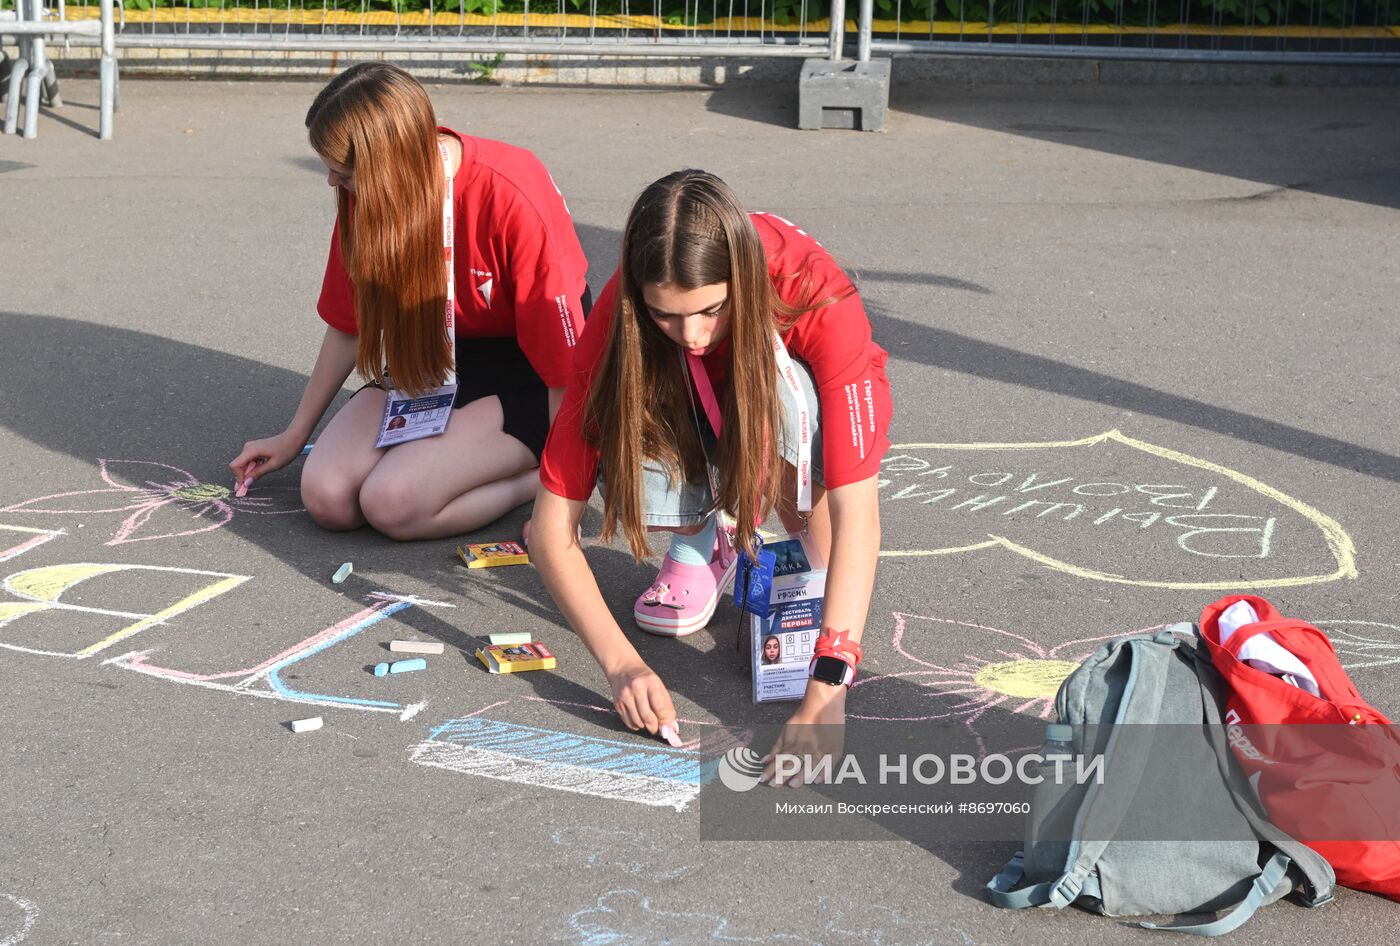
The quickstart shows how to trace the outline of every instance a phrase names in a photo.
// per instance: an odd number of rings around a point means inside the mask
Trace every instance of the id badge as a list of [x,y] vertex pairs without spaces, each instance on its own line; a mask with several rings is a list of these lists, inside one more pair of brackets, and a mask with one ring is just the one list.
[[756,565],[741,553],[736,580],[734,600],[741,609],[760,617],[766,617],[770,614],[772,589],[776,563],[776,554],[762,547],[760,539]]
[[428,394],[417,397],[408,397],[390,386],[387,391],[386,405],[375,447],[382,448],[441,434],[446,430],[452,411],[458,385],[454,382],[431,389]]

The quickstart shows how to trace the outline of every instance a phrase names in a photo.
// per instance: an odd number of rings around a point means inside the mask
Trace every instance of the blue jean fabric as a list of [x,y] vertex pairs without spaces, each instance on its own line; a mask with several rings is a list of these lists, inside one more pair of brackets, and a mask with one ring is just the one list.
[[[645,521],[648,526],[667,528],[691,526],[700,523],[712,502],[712,494],[707,477],[698,482],[685,482],[677,472],[670,476],[664,467],[647,463],[643,469],[643,506]],[[823,484],[821,411],[813,377],[809,367],[795,357],[793,361],[806,400],[812,427],[812,471],[815,484]],[[797,445],[793,433],[797,430],[798,414],[795,400],[787,384],[779,380],[777,386],[780,394],[783,426],[781,448],[785,460],[795,466],[797,455]],[[711,458],[715,456],[708,427],[701,412],[700,422],[710,444]],[[600,489],[606,488],[601,475],[599,481]]]

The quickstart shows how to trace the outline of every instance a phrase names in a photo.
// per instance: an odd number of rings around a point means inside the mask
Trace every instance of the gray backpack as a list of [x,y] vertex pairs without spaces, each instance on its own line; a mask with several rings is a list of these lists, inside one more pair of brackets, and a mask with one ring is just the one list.
[[1072,752],[1083,761],[1102,756],[1103,779],[1045,779],[1032,791],[1024,847],[987,886],[993,904],[1006,908],[1080,906],[1109,916],[1229,912],[1209,923],[1142,926],[1215,937],[1243,925],[1258,908],[1302,887],[1307,907],[1330,902],[1335,875],[1323,857],[1268,822],[1234,762],[1219,715],[1221,682],[1192,624],[1179,624],[1156,634],[1123,638],[1104,645],[1063,682],[1056,699],[1058,723],[1073,726]]

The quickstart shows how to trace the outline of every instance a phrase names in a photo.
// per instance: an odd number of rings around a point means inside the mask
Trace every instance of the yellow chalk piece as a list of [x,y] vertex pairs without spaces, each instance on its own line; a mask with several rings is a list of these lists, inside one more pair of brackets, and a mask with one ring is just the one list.
[[1143,580],[1094,570],[1063,562],[1002,537],[991,535],[989,541],[955,548],[881,551],[881,557],[917,557],[957,553],[999,546],[1052,569],[1086,579],[1129,585],[1179,590],[1242,590],[1301,586],[1357,577],[1355,545],[1350,536],[1338,522],[1315,508],[1253,477],[1216,463],[1130,437],[1115,429],[1077,440],[1042,442],[999,443],[909,443],[893,445],[891,450],[1001,451],[1074,448],[1115,442],[1166,460],[1216,473],[1234,481],[1298,513],[1320,530],[1337,565],[1336,571],[1325,574],[1268,579],[1179,582]]
[[86,657],[120,641],[135,635],[152,626],[162,623],[168,619],[197,606],[227,592],[249,580],[248,576],[228,576],[182,599],[178,602],[123,629],[98,642],[78,651],[75,656]]

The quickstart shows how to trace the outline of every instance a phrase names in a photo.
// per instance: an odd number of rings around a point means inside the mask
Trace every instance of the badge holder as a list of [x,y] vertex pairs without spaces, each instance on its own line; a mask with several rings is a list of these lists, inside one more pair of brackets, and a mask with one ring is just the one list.
[[765,618],[771,613],[772,586],[776,565],[776,554],[763,548],[763,539],[755,533],[754,540],[756,547],[756,562],[741,552],[734,587],[734,603],[739,609],[738,630],[736,634],[736,649],[741,653],[745,652],[746,636],[745,632],[746,613]]
[[444,433],[450,418],[457,390],[455,379],[447,384],[430,389],[428,394],[417,397],[406,396],[394,389],[386,374],[387,394],[385,409],[375,444],[375,448],[383,448]]

